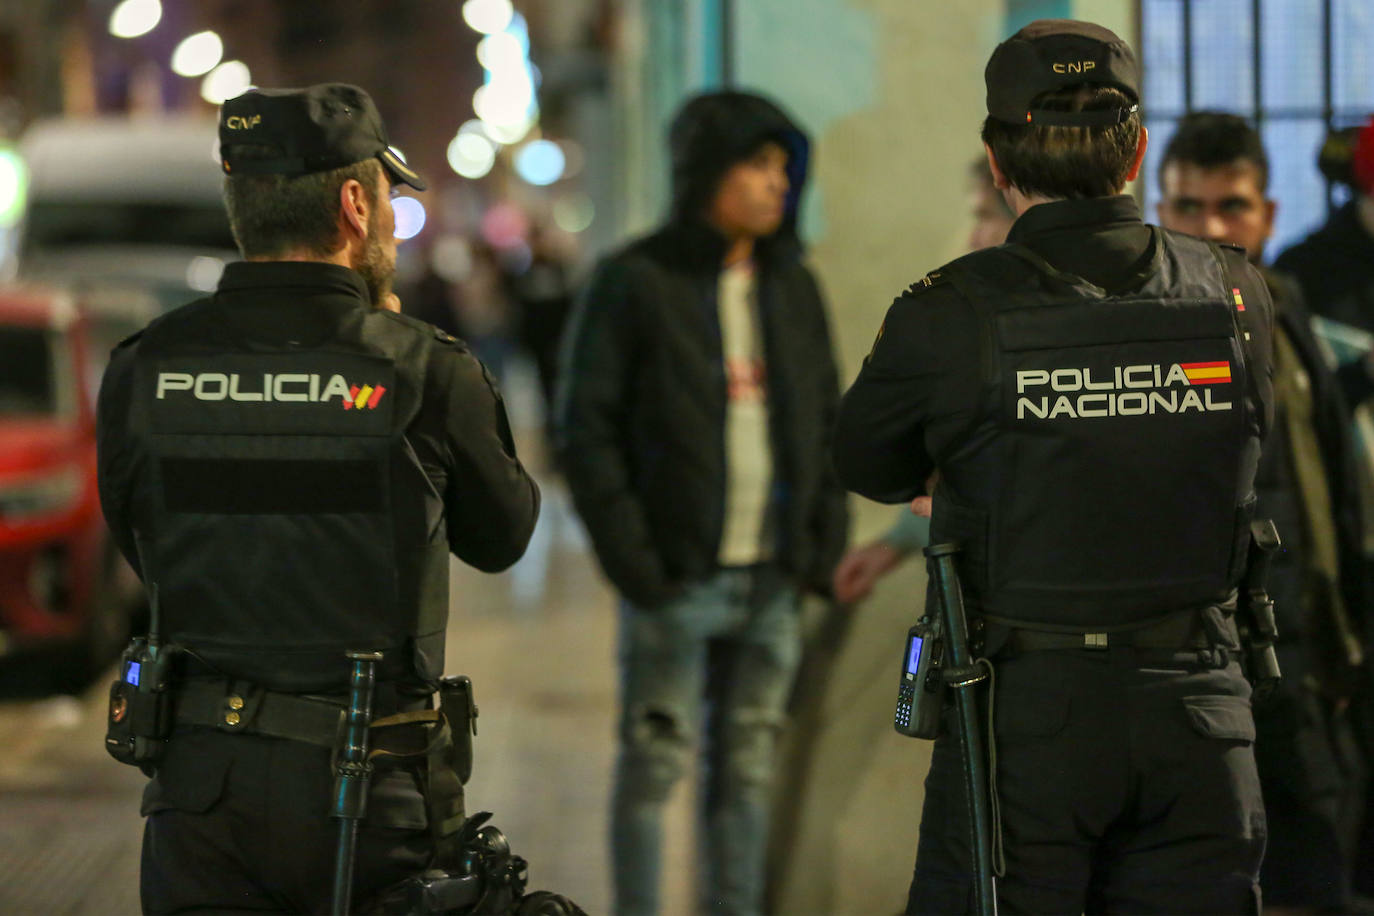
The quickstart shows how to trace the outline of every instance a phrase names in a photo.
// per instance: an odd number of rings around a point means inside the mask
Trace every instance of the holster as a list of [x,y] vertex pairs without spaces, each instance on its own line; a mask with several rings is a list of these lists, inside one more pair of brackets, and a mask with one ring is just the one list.
[[423,757],[424,792],[431,835],[436,849],[434,864],[440,867],[450,867],[460,854],[459,830],[465,819],[465,784],[471,774],[473,757],[472,744],[477,713],[470,680],[466,675],[441,679],[438,709],[412,711],[374,720],[371,726],[372,749],[370,759],[376,767],[411,762]]

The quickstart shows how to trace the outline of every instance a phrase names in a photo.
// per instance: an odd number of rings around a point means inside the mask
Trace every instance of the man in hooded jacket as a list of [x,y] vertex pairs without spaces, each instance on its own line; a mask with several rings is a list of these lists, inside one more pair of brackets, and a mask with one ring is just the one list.
[[688,771],[700,733],[709,771],[703,802],[706,906],[727,913],[759,913],[770,785],[777,734],[799,656],[798,599],[805,588],[825,592],[847,536],[846,500],[829,467],[827,452],[838,396],[838,382],[821,294],[802,258],[796,231],[797,204],[806,174],[808,139],[774,104],[753,94],[719,91],[687,101],[671,125],[674,205],[667,224],[602,261],[575,311],[565,345],[556,422],[560,459],[601,565],[622,596],[620,653],[622,714],[612,816],[612,855],[617,913],[652,913],[658,910],[662,808],[673,785]]

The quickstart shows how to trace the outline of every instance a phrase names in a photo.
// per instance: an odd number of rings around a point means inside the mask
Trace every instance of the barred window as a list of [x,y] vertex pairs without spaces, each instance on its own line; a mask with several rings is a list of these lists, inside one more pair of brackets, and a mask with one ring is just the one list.
[[1304,237],[1349,197],[1346,188],[1328,183],[1316,167],[1317,153],[1329,129],[1363,123],[1374,111],[1374,4],[1366,0],[1141,0],[1141,53],[1144,75],[1143,108],[1150,144],[1144,171],[1146,212],[1152,220],[1159,194],[1157,175],[1159,160],[1180,117],[1193,110],[1222,110],[1250,117],[1262,134],[1271,163],[1270,195],[1280,203],[1275,231],[1265,254],[1270,257]]

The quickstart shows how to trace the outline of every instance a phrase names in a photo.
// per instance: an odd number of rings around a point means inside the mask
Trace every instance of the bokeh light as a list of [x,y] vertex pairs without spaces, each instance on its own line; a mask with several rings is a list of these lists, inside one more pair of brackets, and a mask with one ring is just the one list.
[[489,34],[505,30],[515,16],[511,0],[466,0],[462,8],[462,15],[465,21],[471,28],[480,33]]
[[550,185],[559,180],[563,175],[566,162],[564,153],[557,143],[548,140],[538,139],[525,144],[515,153],[514,164],[517,174],[528,183],[538,186]]
[[223,53],[223,44],[219,36],[213,31],[203,31],[187,37],[180,42],[174,51],[171,60],[171,67],[174,72],[183,77],[196,77],[207,73],[220,63]]
[[507,72],[478,88],[473,95],[473,110],[482,121],[499,126],[516,126],[529,117],[534,101],[534,88],[526,71]]
[[186,278],[187,285],[192,289],[203,292],[211,292],[216,289],[224,271],[225,262],[218,257],[204,256],[193,257],[187,267]]
[[595,217],[595,206],[592,200],[587,194],[579,192],[559,197],[552,205],[552,216],[556,226],[563,231],[572,234],[580,233],[590,227]]
[[0,228],[11,228],[18,222],[23,213],[27,197],[28,175],[26,166],[21,156],[14,149],[0,149]]
[[202,83],[201,96],[211,104],[218,105],[241,94],[251,87],[251,76],[247,65],[237,60],[230,60],[219,65],[209,72]]
[[465,178],[476,179],[483,177],[490,171],[495,161],[496,149],[484,135],[473,131],[456,135],[447,147],[447,160],[453,171]]
[[394,198],[392,202],[395,215],[395,237],[399,240],[406,240],[418,235],[426,223],[426,212],[424,206],[418,199],[406,196]]
[[159,22],[163,13],[160,0],[124,0],[112,11],[108,25],[111,34],[120,38],[135,38],[150,32]]
[[526,64],[526,53],[519,40],[508,32],[497,32],[486,36],[477,45],[477,60],[487,71],[497,72],[522,69]]
[[481,235],[489,244],[498,249],[510,248],[524,243],[529,229],[529,222],[524,212],[517,206],[508,202],[502,202],[493,205],[482,215],[480,227]]
[[482,126],[484,134],[494,142],[504,145],[512,145],[523,140],[534,126],[536,119],[528,115],[519,121],[504,125],[493,124],[479,121]]

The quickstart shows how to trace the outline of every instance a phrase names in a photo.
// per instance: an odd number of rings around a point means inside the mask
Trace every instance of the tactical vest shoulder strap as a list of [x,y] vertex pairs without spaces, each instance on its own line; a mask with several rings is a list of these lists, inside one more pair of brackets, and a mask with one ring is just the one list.
[[1106,296],[1106,291],[1080,276],[1060,270],[1029,248],[1018,243],[1010,243],[1002,246],[1000,250],[1019,259],[1028,264],[1039,273],[1050,280],[1071,288],[1085,290],[1097,296]]
[[[1233,307],[1229,309],[1236,339],[1239,345],[1239,354],[1242,361],[1246,379],[1247,395],[1254,411],[1262,418],[1264,411],[1252,357],[1252,341],[1240,318],[1241,303],[1233,302]],[[1231,274],[1226,262],[1226,257],[1218,244],[1207,240],[1208,248],[1215,259],[1226,287],[1227,297],[1234,296],[1239,299],[1238,286],[1233,285]]]

